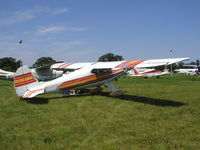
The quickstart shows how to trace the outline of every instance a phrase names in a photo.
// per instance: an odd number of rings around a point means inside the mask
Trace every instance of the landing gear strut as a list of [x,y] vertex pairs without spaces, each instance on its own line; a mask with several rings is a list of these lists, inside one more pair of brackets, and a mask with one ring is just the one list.
[[111,90],[111,93],[108,95],[113,96],[117,96],[122,95],[126,92],[125,91],[120,89],[116,89],[112,83],[113,82],[108,82],[104,84]]

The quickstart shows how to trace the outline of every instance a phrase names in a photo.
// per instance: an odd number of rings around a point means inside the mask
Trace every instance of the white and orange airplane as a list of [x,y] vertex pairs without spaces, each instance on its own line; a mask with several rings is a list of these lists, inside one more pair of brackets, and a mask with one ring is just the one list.
[[138,69],[134,68],[136,69],[131,69],[131,70],[127,72],[127,76],[136,77],[142,77],[146,78],[151,77],[155,77],[159,78],[160,76],[170,74],[168,71],[163,71],[155,69]]
[[37,95],[47,93],[59,91],[81,90],[90,87],[96,87],[96,90],[101,90],[100,86],[105,85],[111,90],[110,96],[115,96],[124,94],[125,90],[116,89],[112,83],[112,79],[113,80],[121,76],[129,70],[135,67],[153,67],[157,66],[166,65],[190,59],[188,58],[172,58],[170,59],[161,59],[139,60],[126,61],[106,62],[82,63],[62,63],[56,64],[51,66],[52,69],[67,69],[68,71],[61,76],[53,80],[44,82],[39,82],[32,72],[27,66],[23,66],[18,69],[15,74],[14,81],[14,85],[17,95],[24,98],[31,98]]

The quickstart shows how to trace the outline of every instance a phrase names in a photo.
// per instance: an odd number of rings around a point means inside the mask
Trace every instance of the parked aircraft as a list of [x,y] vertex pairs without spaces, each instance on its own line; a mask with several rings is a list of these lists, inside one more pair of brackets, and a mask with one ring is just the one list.
[[[56,70],[48,68],[39,68],[37,69],[30,69],[32,74],[38,79],[36,80],[42,81],[54,79],[59,77],[63,75],[63,71],[61,70]],[[15,72],[11,72],[0,69],[0,76],[6,77],[8,79],[14,79],[15,75]]]
[[176,69],[175,72],[177,73],[189,75],[195,75],[200,73],[200,71],[199,60],[196,60],[196,65],[185,65],[183,66],[187,68]]
[[125,61],[107,62],[84,63],[64,64],[56,64],[50,68],[57,68],[59,69],[64,68],[70,70],[64,74],[60,77],[50,81],[44,82],[39,82],[31,71],[27,66],[23,66],[18,69],[15,75],[14,80],[14,85],[17,95],[24,98],[31,98],[37,95],[46,93],[55,92],[60,90],[64,90],[68,91],[73,90],[79,90],[84,89],[90,87],[96,87],[95,91],[96,90],[101,90],[100,86],[105,85],[111,90],[110,96],[115,96],[124,94],[125,90],[116,89],[112,83],[112,79],[113,80],[121,76],[125,73],[131,69],[135,67],[152,67],[174,63],[181,61],[187,60],[190,58],[176,58],[172,59],[162,59],[140,60]]
[[199,69],[175,69],[174,71],[177,73],[189,75],[196,75],[198,70]]
[[162,75],[171,74],[167,71],[163,71],[154,69],[143,69],[139,68],[141,69],[134,68],[136,69],[131,69],[131,70],[126,73],[128,73],[127,76],[140,77],[148,78],[149,77],[160,77]]
[[13,79],[15,74],[14,72],[11,72],[0,69],[0,76],[3,76],[10,79]]

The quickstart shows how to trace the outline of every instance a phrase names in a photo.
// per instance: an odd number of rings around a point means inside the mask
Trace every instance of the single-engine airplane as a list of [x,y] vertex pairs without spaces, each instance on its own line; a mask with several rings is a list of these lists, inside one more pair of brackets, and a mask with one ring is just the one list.
[[[62,76],[50,81],[43,82],[39,82],[32,72],[27,66],[23,66],[17,69],[14,79],[14,85],[17,95],[24,98],[31,98],[37,95],[46,93],[55,92],[60,90],[64,90],[68,91],[73,90],[79,90],[84,89],[90,87],[97,87],[93,90],[101,90],[100,85],[106,85],[111,91],[110,96],[116,96],[124,94],[125,90],[116,89],[112,83],[112,79],[113,80],[121,76],[129,70],[135,67],[152,67],[170,64],[190,59],[188,58],[173,58],[169,59],[161,59],[139,60],[126,61],[106,62],[82,63],[66,64],[62,64],[64,68],[71,70],[63,74]],[[62,68],[61,64],[55,64],[54,67],[55,68]],[[59,66],[60,67],[55,67],[55,65]]]
[[138,69],[134,68],[136,69],[131,69],[131,70],[126,73],[128,73],[127,76],[138,77],[142,77],[146,78],[151,77],[155,77],[159,78],[160,76],[170,74],[168,71],[164,71],[153,69]]

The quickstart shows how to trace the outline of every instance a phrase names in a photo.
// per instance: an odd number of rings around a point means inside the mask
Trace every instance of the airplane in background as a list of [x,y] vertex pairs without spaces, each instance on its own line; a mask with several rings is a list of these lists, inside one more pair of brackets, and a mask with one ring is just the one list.
[[52,65],[50,69],[59,69],[57,70],[65,69],[69,70],[61,76],[53,80],[44,82],[39,82],[35,76],[27,66],[23,66],[17,69],[14,79],[14,87],[16,91],[17,95],[23,98],[31,98],[36,96],[36,95],[60,91],[68,91],[73,90],[77,91],[91,87],[95,87],[94,91],[102,91],[101,85],[106,85],[111,91],[110,96],[116,96],[124,94],[125,91],[120,89],[116,89],[112,83],[112,80],[116,79],[131,69],[135,67],[152,67],[166,65],[186,60],[189,60],[189,58],[173,58],[169,59],[161,59],[139,60],[124,61],[106,62],[82,63],[61,63]]
[[15,73],[13,72],[11,72],[0,69],[0,76],[1,76],[5,77],[9,79],[13,79],[15,75]]
[[[36,80],[42,81],[51,80],[59,77],[63,75],[63,71],[61,70],[56,70],[45,67],[44,68],[42,67],[40,68],[34,69],[30,69],[32,74],[38,79]],[[1,69],[0,70],[0,76],[2,76],[8,79],[14,79],[15,75],[15,72],[6,71]]]
[[195,75],[200,74],[200,69],[199,60],[196,60],[196,65],[183,65],[183,66],[188,68],[184,68],[173,70],[177,73],[189,75]]
[[174,72],[177,73],[189,75],[196,75],[198,70],[199,69],[175,69]]
[[127,76],[136,77],[142,77],[146,78],[151,77],[155,77],[159,78],[161,75],[165,75],[170,74],[168,71],[164,71],[153,69],[142,69],[134,68],[136,69],[131,69],[131,70],[127,72]]

